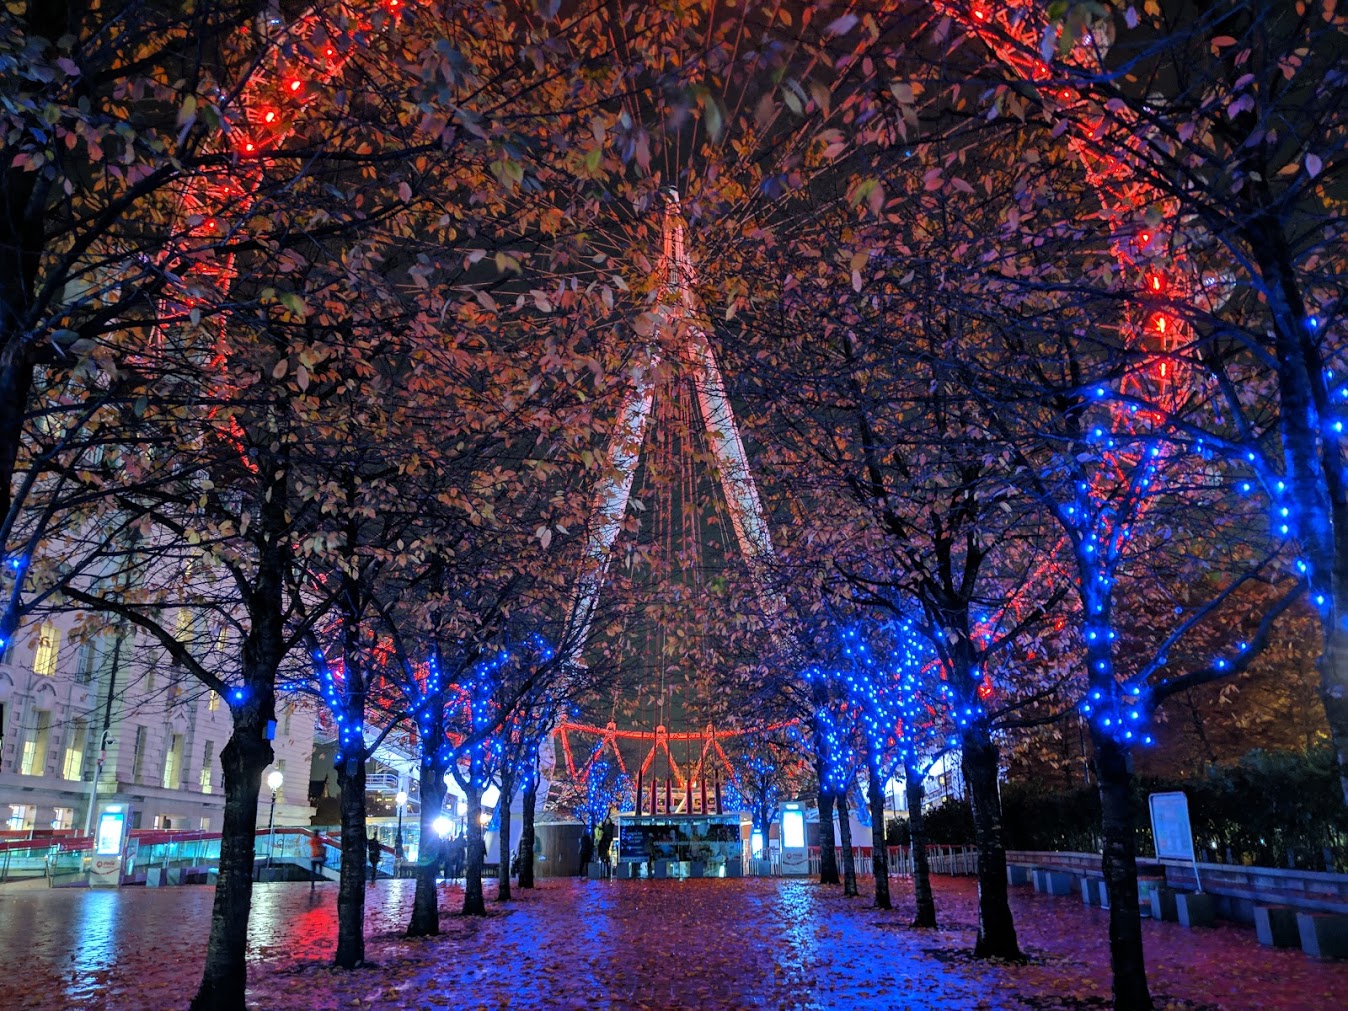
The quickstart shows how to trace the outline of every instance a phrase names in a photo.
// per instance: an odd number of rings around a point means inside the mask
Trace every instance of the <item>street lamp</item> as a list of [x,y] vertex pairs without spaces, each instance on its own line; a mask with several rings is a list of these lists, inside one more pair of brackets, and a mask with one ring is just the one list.
[[267,864],[269,873],[272,865],[275,845],[274,830],[275,807],[278,793],[283,783],[283,775],[277,768],[268,774],[266,781],[267,785],[271,791],[271,801],[268,832],[269,838],[269,850]]
[[398,873],[398,864],[403,860],[404,847],[402,831],[402,822],[404,808],[408,800],[408,795],[406,791],[400,790],[395,797],[395,802],[397,809],[397,827],[394,850],[395,860],[395,877]]

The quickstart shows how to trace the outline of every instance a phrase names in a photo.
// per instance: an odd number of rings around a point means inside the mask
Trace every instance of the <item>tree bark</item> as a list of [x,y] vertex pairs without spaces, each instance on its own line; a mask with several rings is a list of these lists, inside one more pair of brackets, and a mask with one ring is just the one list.
[[462,911],[464,915],[484,916],[486,912],[482,880],[483,868],[483,830],[481,822],[481,788],[474,784],[465,790],[467,797],[467,853],[465,879],[465,891]]
[[884,791],[878,771],[872,768],[868,783],[868,797],[871,820],[872,856],[872,867],[874,878],[874,898],[876,907],[882,909],[893,909],[889,886],[889,870],[884,812]]
[[[1323,651],[1318,663],[1320,675],[1320,698],[1325,711],[1337,760],[1341,787],[1344,803],[1348,805],[1348,691],[1343,686],[1348,683],[1348,674],[1340,671],[1340,667],[1348,668],[1348,634],[1338,629],[1328,629]],[[1348,621],[1348,607],[1344,612],[1343,621]],[[1343,586],[1348,593],[1348,581]]]
[[531,775],[523,796],[522,827],[520,843],[520,863],[519,884],[520,888],[534,888],[535,809],[537,801],[537,775]]
[[[8,516],[11,508],[17,456],[22,445],[23,435],[23,423],[30,394],[34,368],[27,357],[20,337],[6,326],[3,346],[0,350],[0,521]],[[8,640],[15,630],[0,627],[0,633]],[[10,317],[9,308],[0,308],[0,316]],[[13,182],[12,173],[5,173],[6,182]],[[7,624],[17,624],[17,617],[7,616],[12,618]],[[0,263],[9,258],[0,255]],[[8,229],[0,229],[1,234]]]
[[[434,822],[441,812],[445,793],[444,770],[425,752],[421,759],[420,798],[420,836],[414,904],[406,934],[410,937],[435,936],[439,935],[439,914],[436,882],[438,870],[444,859],[444,842],[435,831]],[[427,734],[427,740],[436,741],[440,737]]]
[[1266,182],[1251,190],[1251,196],[1265,196],[1253,203],[1245,237],[1257,263],[1272,320],[1272,332],[1277,360],[1280,435],[1288,497],[1295,503],[1296,537],[1309,566],[1309,587],[1312,600],[1323,595],[1325,603],[1315,605],[1322,629],[1319,691],[1337,757],[1344,803],[1348,805],[1348,634],[1343,623],[1348,618],[1343,597],[1348,591],[1348,492],[1343,459],[1337,440],[1326,439],[1321,428],[1328,399],[1324,355],[1306,324],[1306,308],[1290,243],[1284,231],[1285,216],[1271,203]]
[[844,895],[849,897],[859,895],[859,890],[857,880],[850,821],[850,814],[845,790],[838,794],[836,799],[843,867],[843,879]]
[[912,927],[936,929],[937,921],[930,876],[923,811],[925,789],[921,772],[911,764],[906,764],[906,795],[909,811],[910,842],[913,864],[914,891],[916,904],[916,914]]
[[271,705],[269,699],[265,704],[253,703],[234,711],[234,731],[219,755],[223,772],[224,805],[218,875],[202,980],[191,1005],[192,1011],[241,1011],[245,1007],[247,934],[253,879],[258,803],[262,773],[273,759],[273,750],[261,731],[266,723],[259,718],[264,710],[270,719]]
[[498,901],[509,901],[511,897],[510,862],[509,854],[511,825],[510,796],[514,791],[512,786],[509,791],[503,785],[499,803],[500,807],[498,846],[499,855],[498,864]]
[[1150,1011],[1153,1007],[1146,979],[1137,877],[1135,833],[1131,791],[1132,781],[1128,752],[1110,736],[1097,732],[1092,722],[1102,816],[1103,857],[1102,867],[1110,903],[1109,934],[1115,1011]]
[[355,969],[364,963],[364,949],[365,869],[368,863],[365,790],[366,772],[362,754],[356,753],[338,763],[337,772],[340,794],[340,842],[342,851],[337,904],[338,918],[338,932],[334,965],[344,969]]
[[963,756],[962,769],[971,802],[978,856],[978,891],[979,917],[975,956],[1018,960],[1022,958],[1009,905],[1006,857],[1002,836],[1001,812],[998,782],[998,749],[991,740],[986,725],[980,721],[967,728],[962,735]]
[[841,884],[836,855],[836,843],[833,824],[834,796],[821,787],[819,793],[819,812],[820,884]]
[[1322,652],[1317,664],[1319,676],[1319,694],[1331,732],[1331,738],[1337,759],[1343,802],[1348,805],[1348,600],[1343,599],[1348,595],[1348,508],[1334,503],[1336,548],[1334,590],[1327,609],[1320,609],[1323,632]]

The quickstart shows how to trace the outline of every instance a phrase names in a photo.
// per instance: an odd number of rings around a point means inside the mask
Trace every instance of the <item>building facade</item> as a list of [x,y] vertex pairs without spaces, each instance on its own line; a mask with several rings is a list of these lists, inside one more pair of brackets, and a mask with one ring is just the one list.
[[[231,720],[224,701],[170,661],[156,643],[132,631],[91,633],[74,615],[42,618],[17,633],[0,662],[0,830],[22,833],[51,829],[85,830],[93,802],[130,804],[133,828],[220,831],[223,806],[220,752],[231,735]],[[284,778],[276,796],[275,819],[277,825],[309,825],[313,812],[308,796],[314,731],[312,710],[283,701],[278,707],[274,767]],[[259,803],[259,823],[265,825],[271,814],[271,791],[264,785]],[[106,742],[102,770],[98,772],[100,749]]]

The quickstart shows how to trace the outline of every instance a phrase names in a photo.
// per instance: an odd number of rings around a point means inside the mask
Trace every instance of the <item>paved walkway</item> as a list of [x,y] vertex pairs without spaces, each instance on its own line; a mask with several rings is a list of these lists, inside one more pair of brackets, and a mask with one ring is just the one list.
[[[972,882],[938,878],[937,898],[944,929],[925,933],[906,928],[913,912],[906,882],[894,881],[900,909],[886,914],[809,882],[749,879],[740,881],[624,882],[550,880],[481,921],[448,916],[440,938],[410,941],[399,936],[411,903],[412,881],[383,881],[369,889],[368,953],[379,966],[347,974],[327,967],[335,932],[335,884],[323,885],[313,900],[305,884],[257,885],[251,936],[250,998],[267,1009],[615,1008],[1062,1009],[1108,1008],[1106,914],[1072,901],[1012,890],[1021,942],[1033,958],[1026,966],[988,965],[969,958],[976,912]],[[96,891],[70,890],[0,893],[0,971],[6,1008],[166,1009],[186,1006],[199,975],[212,895],[207,887]],[[1258,946],[1251,931],[1229,926],[1201,932],[1149,921],[1145,927],[1153,992],[1160,1008],[1319,1011],[1348,1007],[1348,966]],[[442,906],[454,909],[461,893],[445,888]]]

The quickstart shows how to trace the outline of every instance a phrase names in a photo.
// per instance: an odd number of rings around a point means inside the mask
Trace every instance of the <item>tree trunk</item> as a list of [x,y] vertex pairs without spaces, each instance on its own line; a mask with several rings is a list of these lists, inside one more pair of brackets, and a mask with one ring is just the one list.
[[465,791],[467,795],[467,850],[463,914],[481,916],[486,914],[482,880],[483,868],[483,828],[481,822],[481,788],[474,784]]
[[922,811],[925,789],[921,772],[912,765],[907,765],[905,770],[906,778],[906,795],[909,812],[910,844],[913,863],[913,872],[916,913],[912,927],[935,929],[937,924],[927,851],[924,817]]
[[1132,780],[1127,751],[1110,736],[1098,733],[1092,724],[1102,811],[1103,858],[1102,869],[1110,902],[1110,921],[1109,932],[1115,1011],[1150,1011],[1153,1007],[1146,980],[1137,877],[1135,834],[1131,792]]
[[[423,754],[419,789],[420,805],[420,837],[413,909],[406,933],[408,937],[437,936],[439,932],[438,896],[436,884],[438,869],[444,860],[444,842],[435,831],[434,822],[441,814],[446,789],[443,768]],[[427,737],[433,741],[439,737]]]
[[509,901],[511,897],[510,864],[509,852],[510,848],[511,816],[509,794],[513,794],[513,786],[509,791],[503,786],[499,801],[498,870],[498,901]]
[[339,762],[336,769],[340,791],[340,826],[341,862],[337,904],[338,918],[338,933],[334,965],[344,969],[355,969],[364,963],[364,949],[365,869],[367,864],[366,801],[365,795],[366,771],[362,754],[358,753]]
[[845,790],[837,795],[836,801],[840,838],[840,845],[842,850],[844,895],[849,897],[859,895],[859,890],[857,880],[850,821],[850,814]]
[[535,809],[537,801],[537,775],[531,775],[523,795],[522,828],[520,843],[520,863],[519,884],[520,888],[534,888]]
[[884,790],[878,770],[872,769],[868,784],[868,796],[871,820],[872,856],[872,868],[874,876],[874,889],[875,907],[882,909],[893,909],[889,886],[889,870],[886,838],[885,833]]
[[247,933],[252,891],[259,794],[262,774],[273,758],[272,746],[264,737],[259,717],[264,709],[270,718],[271,705],[253,704],[235,712],[234,731],[219,755],[223,772],[224,805],[218,875],[203,974],[200,986],[191,1004],[192,1011],[241,1011],[245,1006]]
[[[30,394],[34,368],[27,359],[21,339],[9,325],[11,312],[7,305],[0,313],[5,317],[5,338],[3,350],[0,354],[0,521],[8,516],[11,507],[17,456],[22,446],[23,436],[23,423]],[[8,641],[14,630],[0,627],[0,632]],[[17,625],[17,616],[6,614],[7,624]],[[11,173],[6,173],[6,182],[14,182]],[[11,258],[7,255],[0,254],[0,263]],[[10,231],[6,227],[0,233]]]
[[819,812],[820,884],[841,884],[836,856],[836,844],[833,821],[834,803],[834,796],[821,787],[819,793]]
[[[1343,461],[1334,441],[1324,441],[1324,402],[1328,399],[1324,354],[1306,325],[1306,308],[1290,243],[1284,229],[1285,216],[1268,199],[1255,201],[1245,237],[1260,269],[1271,319],[1278,373],[1279,421],[1287,495],[1294,504],[1295,532],[1303,556],[1309,564],[1309,590],[1312,600],[1323,595],[1325,604],[1315,603],[1323,631],[1319,691],[1336,753],[1344,802],[1348,805],[1348,634],[1344,598],[1348,591],[1348,503],[1345,499]],[[1250,195],[1267,194],[1266,183]]]
[[1009,905],[1006,858],[1002,835],[1000,799],[998,784],[998,750],[990,738],[986,725],[980,722],[964,730],[962,769],[971,802],[978,856],[978,884],[979,918],[975,957],[1022,958]]
[[1344,510],[1341,538],[1345,546],[1341,552],[1345,557],[1336,584],[1336,599],[1332,600],[1327,613],[1322,612],[1324,634],[1321,655],[1317,663],[1319,674],[1319,694],[1331,733],[1331,738],[1337,759],[1340,782],[1344,803],[1348,805],[1348,510]]

